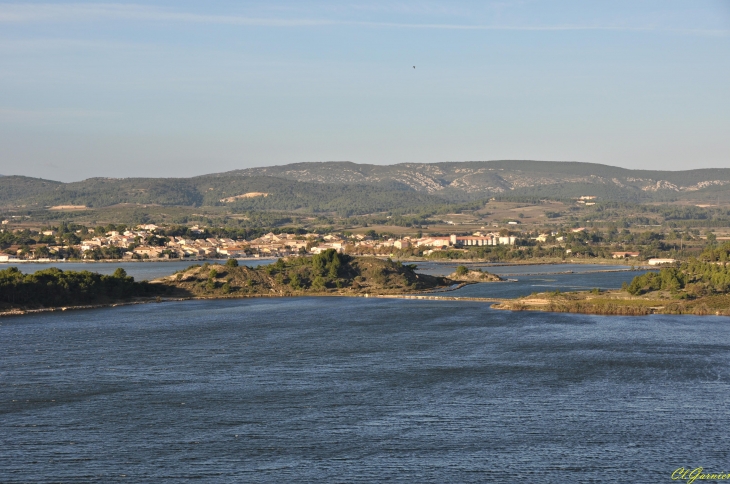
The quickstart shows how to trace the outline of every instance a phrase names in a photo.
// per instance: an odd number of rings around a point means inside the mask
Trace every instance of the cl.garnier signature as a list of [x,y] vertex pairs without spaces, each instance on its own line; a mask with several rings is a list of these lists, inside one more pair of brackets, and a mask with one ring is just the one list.
[[671,476],[672,480],[680,480],[687,481],[687,483],[691,483],[697,480],[730,480],[730,472],[716,473],[704,473],[704,467],[698,467],[693,469],[689,468],[680,467],[673,472]]

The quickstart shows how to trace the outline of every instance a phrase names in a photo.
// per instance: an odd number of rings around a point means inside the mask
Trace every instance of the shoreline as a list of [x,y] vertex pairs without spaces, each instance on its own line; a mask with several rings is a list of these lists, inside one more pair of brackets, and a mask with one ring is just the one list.
[[[501,262],[492,262],[485,260],[434,260],[414,258],[391,259],[398,262],[427,263],[441,265],[483,266],[484,268],[497,267],[524,266],[557,265],[593,265],[616,266],[626,266],[626,269],[611,269],[606,271],[617,272],[621,271],[640,270],[656,269],[658,267],[645,264],[625,264],[605,259],[595,260],[548,260]],[[197,259],[116,259],[90,260],[77,259],[65,260],[24,260],[0,261],[0,271],[4,267],[9,267],[19,264],[41,264],[45,265],[64,264],[109,264],[132,263],[175,263],[188,262],[192,264],[203,262],[224,262],[229,259],[221,258],[201,258]],[[281,257],[248,257],[233,259],[244,262],[255,261],[275,261]],[[386,260],[390,257],[375,256],[382,260]],[[527,274],[514,274],[518,275],[529,275]],[[565,274],[573,271],[566,271]]]
[[[631,316],[668,315],[695,316],[723,316],[730,317],[730,310],[717,310],[708,308],[703,303],[691,311],[666,310],[672,301],[657,301],[644,298],[627,297],[623,299],[616,299],[611,303],[603,305],[592,303],[588,300],[575,301],[575,305],[565,301],[557,301],[539,297],[498,298],[463,296],[445,296],[441,294],[453,291],[477,282],[462,282],[449,288],[426,291],[420,293],[398,294],[373,294],[369,293],[355,294],[329,293],[295,294],[263,294],[174,297],[158,297],[141,300],[88,305],[27,309],[13,309],[0,312],[0,318],[6,317],[94,309],[99,309],[146,304],[189,301],[218,300],[236,300],[241,299],[329,297],[389,299],[475,302],[488,303],[493,310],[520,312],[524,311],[612,316]],[[664,305],[631,305],[631,301],[660,303]],[[579,295],[587,295],[587,292],[580,292]]]
[[[204,258],[200,259],[113,259],[91,260],[76,259],[56,260],[24,260],[0,261],[0,266],[7,265],[11,266],[15,264],[105,264],[134,263],[160,263],[189,262],[192,264],[200,262],[226,261],[229,259],[215,258]],[[276,257],[267,257],[263,258],[236,258],[236,260],[241,261],[276,260]]]
[[[444,296],[435,296],[439,294],[454,291],[476,282],[463,281],[450,287],[439,289],[426,290],[420,293],[398,294],[373,294],[369,293],[355,294],[329,293],[294,294],[262,294],[202,296],[176,297],[152,297],[147,299],[131,301],[122,301],[110,303],[72,306],[61,306],[45,308],[23,309],[12,309],[0,312],[0,317],[17,316],[55,312],[60,312],[91,309],[98,309],[154,303],[176,302],[192,300],[214,300],[237,299],[276,298],[328,297],[390,298],[418,299],[422,298],[435,299],[444,298]],[[488,299],[493,303],[498,300]],[[463,299],[451,297],[452,300]],[[479,300],[486,298],[469,298]]]
[[730,294],[709,295],[692,299],[680,299],[670,298],[665,295],[654,293],[641,296],[634,296],[619,290],[612,290],[603,292],[582,291],[557,294],[551,293],[534,293],[529,296],[507,299],[494,305],[492,309],[499,310],[586,314],[612,316],[682,315],[707,316],[730,316]]

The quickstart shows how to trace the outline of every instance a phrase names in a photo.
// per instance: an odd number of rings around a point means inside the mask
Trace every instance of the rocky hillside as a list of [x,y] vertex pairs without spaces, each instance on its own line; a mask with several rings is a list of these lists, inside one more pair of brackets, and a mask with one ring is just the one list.
[[301,163],[270,167],[252,168],[230,172],[225,175],[262,176],[274,176],[293,180],[326,183],[398,184],[416,191],[434,194],[446,194],[454,192],[463,192],[471,194],[495,194],[513,192],[525,192],[546,186],[594,185],[604,192],[653,192],[690,193],[715,188],[726,187],[730,182],[730,169],[704,169],[672,172],[666,171],[632,170],[590,163],[533,161],[527,160],[499,161],[457,162],[426,164],[366,165],[347,162]]
[[[94,178],[71,183],[17,176],[0,177],[0,207],[50,208],[54,206],[105,207],[120,204],[149,204],[171,206],[225,206],[236,212],[278,210],[285,211],[332,212],[348,215],[393,211],[415,213],[448,203],[459,203],[505,195],[560,199],[592,195],[604,200],[629,201],[664,201],[678,199],[707,200],[730,200],[730,169],[705,169],[673,172],[663,171],[630,170],[597,164],[565,162],[524,161],[489,161],[422,164],[371,165],[346,162],[306,163],[246,169],[189,178]],[[267,196],[247,196],[252,193],[261,193]]]

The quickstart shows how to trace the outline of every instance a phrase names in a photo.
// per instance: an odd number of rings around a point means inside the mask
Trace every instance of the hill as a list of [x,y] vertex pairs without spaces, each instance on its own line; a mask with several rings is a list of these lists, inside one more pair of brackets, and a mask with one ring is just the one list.
[[208,264],[192,266],[185,270],[153,282],[153,284],[168,287],[166,293],[190,295],[201,297],[221,297],[317,295],[400,294],[448,286],[452,282],[444,278],[415,273],[413,267],[396,262],[370,257],[350,257],[331,249],[311,257],[298,257],[279,259],[275,264],[253,268],[231,264]]
[[479,196],[510,193],[522,195],[542,192],[554,196],[564,192],[565,188],[576,187],[575,194],[590,188],[598,189],[612,198],[619,198],[633,195],[648,198],[657,193],[677,194],[691,194],[730,184],[730,169],[702,169],[682,171],[667,171],[633,170],[592,163],[536,161],[528,160],[500,160],[494,161],[453,162],[426,164],[367,165],[348,162],[300,163],[280,166],[253,168],[229,172],[218,176],[273,176],[300,181],[314,181],[322,183],[359,183],[400,185],[414,190],[448,197],[459,193]]
[[[301,182],[282,178],[255,176],[204,176],[185,179],[175,178],[131,178],[123,179],[95,178],[73,183],[63,183],[41,179],[17,176],[0,177],[0,206],[25,206],[31,208],[66,206],[106,207],[121,204],[138,204],[172,206],[226,206],[235,211],[255,210],[260,211],[271,210],[317,212],[336,212],[344,216],[395,210],[407,212],[421,210],[425,207],[445,204],[444,199],[427,193],[418,193],[402,187],[387,187],[368,185]],[[267,196],[240,197],[251,193],[261,193]]]
[[19,176],[0,176],[0,207],[24,206],[30,209],[59,206],[107,207],[122,204],[140,204],[170,206],[224,206],[233,211],[266,211],[335,212],[342,215],[352,215],[391,211],[402,213],[420,212],[450,203],[459,203],[495,197],[526,197],[546,199],[567,199],[587,195],[615,201],[730,200],[730,169],[702,169],[672,172],[664,171],[630,170],[600,164],[517,160],[513,161],[458,162],[425,164],[368,165],[345,162],[301,163],[280,166],[252,168],[189,178],[94,178],[71,183]]

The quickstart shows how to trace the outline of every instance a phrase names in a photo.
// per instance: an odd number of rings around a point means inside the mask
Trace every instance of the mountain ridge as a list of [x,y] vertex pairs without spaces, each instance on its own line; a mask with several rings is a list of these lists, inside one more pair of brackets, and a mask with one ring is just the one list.
[[[511,196],[552,199],[565,199],[591,195],[605,200],[628,201],[667,201],[681,199],[703,200],[730,199],[730,168],[711,168],[680,171],[636,170],[591,163],[520,160],[425,163],[405,163],[390,165],[359,164],[351,162],[315,162],[248,168],[187,178],[94,178],[68,183],[22,176],[0,176],[0,206],[22,206],[39,208],[66,205],[101,207],[127,203],[181,206],[226,206],[236,211],[257,210],[276,210],[360,214],[395,210],[415,212],[438,204],[471,202],[488,198]],[[265,197],[241,197],[248,193],[268,193]]]
[[[730,169],[711,168],[680,171],[634,170],[607,165],[579,162],[562,162],[527,160],[495,160],[489,161],[444,162],[428,164],[408,163],[389,165],[358,164],[350,162],[314,162],[242,169],[221,173],[216,176],[273,176],[304,181],[355,183],[381,183],[385,181],[400,183],[417,191],[438,192],[454,187],[469,192],[486,191],[498,193],[519,188],[558,183],[606,183],[615,185],[620,188],[630,187],[648,191],[670,190],[679,191],[696,191],[708,186],[730,184]],[[337,170],[335,174],[326,174],[333,169]],[[542,175],[542,180],[537,180],[538,175]]]

